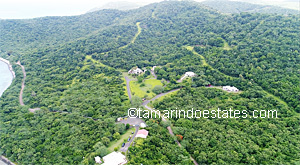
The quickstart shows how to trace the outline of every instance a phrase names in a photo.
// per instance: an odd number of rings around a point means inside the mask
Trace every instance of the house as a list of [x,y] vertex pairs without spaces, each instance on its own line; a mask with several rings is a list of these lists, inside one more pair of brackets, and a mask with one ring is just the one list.
[[143,73],[143,70],[139,69],[141,68],[135,67],[137,68],[133,68],[127,72],[129,73],[127,74],[136,74],[137,75]]
[[115,151],[103,157],[103,161],[104,161],[103,165],[122,165],[127,163],[126,157],[122,154],[119,152],[115,152]]
[[186,72],[185,75],[185,77],[193,77],[197,75],[193,72]]
[[222,89],[229,92],[238,92],[239,91],[236,87],[232,86],[233,87],[229,86],[223,86],[223,88]]
[[100,157],[98,156],[95,157],[95,162],[101,164],[102,162]]
[[148,131],[144,129],[142,129],[138,131],[136,135],[136,139],[138,137],[144,138],[147,138],[148,134]]

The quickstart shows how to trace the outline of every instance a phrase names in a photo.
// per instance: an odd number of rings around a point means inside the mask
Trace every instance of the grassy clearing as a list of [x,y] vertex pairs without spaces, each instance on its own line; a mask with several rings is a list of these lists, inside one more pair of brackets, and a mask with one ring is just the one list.
[[[144,98],[145,94],[146,95],[151,98],[155,96],[156,94],[152,92],[152,89],[157,85],[164,85],[161,82],[161,80],[151,79],[146,79],[143,83],[146,85],[142,87],[141,86],[142,83],[138,83],[137,81],[132,81],[130,82],[130,86],[132,94],[133,95],[140,96],[138,97]],[[148,91],[149,93],[146,92]]]
[[147,79],[143,82],[146,84],[148,84],[152,86],[153,89],[156,85],[163,85],[161,82],[161,80],[153,79]]
[[128,139],[131,134],[132,136],[131,132],[135,132],[135,128],[134,127],[129,129],[122,135],[121,134],[121,138],[119,140],[111,141],[109,145],[108,150],[111,152],[113,152],[115,147],[121,147],[122,144],[125,138],[126,140]]
[[224,45],[223,49],[226,50],[231,50],[232,49],[226,41],[224,39]]

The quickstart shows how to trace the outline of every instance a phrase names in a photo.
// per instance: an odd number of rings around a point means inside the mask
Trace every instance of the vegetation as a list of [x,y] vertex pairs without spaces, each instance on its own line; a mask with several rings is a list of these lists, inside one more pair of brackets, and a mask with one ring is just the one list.
[[[219,89],[202,87],[200,88],[187,88],[180,90],[177,94],[170,97],[165,97],[162,101],[154,103],[154,107],[161,110],[168,109],[172,110],[176,108],[186,110],[193,108],[197,108],[201,110],[210,110],[219,108],[223,110],[231,108],[235,110],[247,110],[248,116],[246,119],[237,119],[211,118],[207,119],[203,118],[199,119],[175,118],[171,120],[174,125],[173,128],[174,134],[183,135],[182,145],[196,160],[198,163],[209,164],[217,163],[217,164],[229,162],[234,163],[248,163],[261,164],[265,163],[296,162],[299,152],[299,117],[293,116],[289,110],[283,105],[271,97],[264,96],[264,93],[253,90],[244,91],[242,94],[234,94],[225,92]],[[254,119],[249,116],[256,109],[265,109],[266,107],[273,109],[278,109],[278,118],[266,118]],[[280,154],[273,152],[280,150]]]
[[[118,149],[119,143],[128,133],[124,124],[116,124],[116,118],[126,115],[128,108],[140,106],[144,97],[150,98],[163,91],[181,88],[177,93],[168,95],[154,102],[153,106],[159,110],[175,108],[186,109],[192,108],[207,109],[246,109],[250,114],[256,109],[278,109],[278,119],[171,119],[167,122],[163,122],[159,119],[146,121],[149,138],[137,142],[138,145],[129,148],[129,164],[191,164],[190,155],[200,164],[295,164],[299,162],[300,144],[299,118],[300,106],[300,82],[298,74],[300,69],[299,26],[299,15],[287,15],[252,13],[222,14],[198,3],[185,1],[165,1],[129,11],[105,10],[69,17],[48,17],[25,20],[0,20],[0,56],[10,60],[16,73],[16,78],[9,89],[5,91],[0,100],[0,153],[18,164],[93,164],[95,155],[103,156],[112,151]],[[158,66],[155,70],[158,79],[153,79],[149,71],[129,83],[133,97],[129,101],[126,90],[123,72],[136,66],[140,68]],[[23,95],[25,106],[20,106],[18,101],[22,78],[21,68],[14,63],[19,60],[25,66],[27,74],[25,91]],[[215,86],[232,85],[244,92],[238,93],[229,93],[216,88],[206,88],[209,84]],[[179,83],[177,81],[187,71],[193,71],[197,76]],[[165,127],[171,125],[176,136],[171,136]],[[28,108],[42,108],[34,113],[29,113]],[[174,139],[179,139],[183,147],[179,147]]]
[[[161,80],[151,79],[147,79],[143,81],[145,82],[131,81],[130,83],[130,87],[132,94],[140,97],[141,98],[150,98],[154,97],[156,93],[153,90],[154,87],[155,89],[155,86],[162,86]],[[160,93],[164,90],[162,89],[161,92]]]

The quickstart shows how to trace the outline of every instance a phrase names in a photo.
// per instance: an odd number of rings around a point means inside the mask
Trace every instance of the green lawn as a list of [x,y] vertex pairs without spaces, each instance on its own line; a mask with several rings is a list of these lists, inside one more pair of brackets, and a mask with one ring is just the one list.
[[[143,82],[146,85],[142,87],[139,86],[143,83],[138,83],[137,81],[132,81],[130,82],[130,86],[132,94],[133,95],[140,96],[138,97],[144,98],[145,94],[146,95],[151,98],[155,96],[156,94],[152,92],[152,90],[156,85],[160,85],[162,86],[161,80],[151,79],[147,79]],[[146,92],[149,91],[149,93]]]
[[132,128],[127,130],[126,133],[122,134],[120,139],[116,141],[115,139],[115,141],[111,141],[109,145],[108,150],[111,152],[113,152],[115,147],[121,147],[122,144],[125,138],[126,140],[128,139],[131,134],[132,136],[131,132],[135,132],[135,128],[134,127]]

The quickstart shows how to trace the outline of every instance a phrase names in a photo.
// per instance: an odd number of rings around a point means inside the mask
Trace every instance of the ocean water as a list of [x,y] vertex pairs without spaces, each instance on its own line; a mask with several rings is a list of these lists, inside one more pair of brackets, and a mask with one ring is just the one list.
[[2,61],[0,61],[0,97],[4,91],[10,86],[13,79],[13,76],[9,69],[7,64]]

